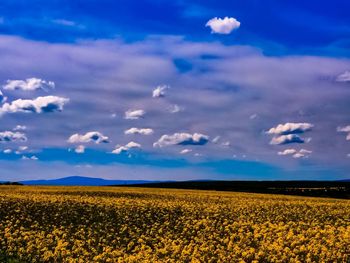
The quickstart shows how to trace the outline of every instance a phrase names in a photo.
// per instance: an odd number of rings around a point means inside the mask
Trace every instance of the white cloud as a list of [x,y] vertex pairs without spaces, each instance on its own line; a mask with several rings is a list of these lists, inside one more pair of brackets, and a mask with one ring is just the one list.
[[34,155],[30,157],[24,156],[22,156],[22,160],[38,160],[38,158]]
[[343,132],[348,133],[346,137],[346,140],[350,140],[350,125],[349,125],[342,127],[338,127],[337,130],[339,132]]
[[28,146],[19,146],[18,150],[20,151],[24,151],[28,149]]
[[280,145],[292,143],[303,143],[306,141],[298,136],[299,135],[293,134],[289,134],[287,135],[283,135],[276,137],[272,138],[272,141],[271,139],[270,144],[276,145]]
[[173,105],[169,108],[170,113],[176,113],[180,112],[184,110],[184,108],[179,106],[180,105],[175,104]]
[[187,133],[175,133],[171,135],[163,135],[158,141],[153,144],[154,147],[161,147],[173,145],[203,145],[207,143],[209,139],[210,138],[206,135],[205,135],[198,133],[191,134]]
[[96,144],[103,143],[107,143],[109,142],[109,138],[101,133],[97,131],[90,131],[92,132],[88,132],[84,135],[78,134],[73,134],[68,140],[69,143],[84,143],[95,142]]
[[119,145],[117,145],[115,149],[111,152],[114,154],[119,154],[123,153],[128,152],[128,150],[135,148],[141,148],[141,144],[140,144],[132,141],[127,144],[123,146]]
[[63,110],[63,106],[70,100],[66,98],[54,96],[46,96],[44,97],[38,97],[33,100],[27,99],[20,99],[13,101],[10,103],[5,103],[0,109],[0,114],[9,113],[23,112],[30,113],[28,112],[37,113],[43,113],[61,111]]
[[295,154],[297,151],[294,149],[286,149],[283,151],[278,152],[278,155],[288,155]]
[[141,148],[141,145],[138,143],[132,141],[125,145],[125,147],[127,147],[128,149],[135,148]]
[[8,131],[3,131],[5,132],[0,132],[0,142],[22,142],[27,141],[27,138],[25,134],[24,133]]
[[10,149],[5,149],[3,152],[3,153],[8,154],[12,153],[12,150]]
[[37,78],[28,78],[25,80],[7,80],[6,84],[2,87],[6,90],[15,90],[32,91],[40,89],[46,90],[48,88],[52,89],[55,87],[55,83],[51,81],[47,81]]
[[212,31],[211,30],[212,33],[223,34],[230,34],[234,29],[238,29],[240,26],[240,22],[235,19],[236,18],[230,17],[226,17],[222,19],[216,17],[211,19],[206,23],[206,27],[210,27]]
[[350,82],[350,71],[345,71],[345,72],[337,76],[336,79],[337,82]]
[[153,129],[147,128],[136,128],[134,127],[124,131],[124,134],[131,135],[129,134],[133,134],[150,135],[154,133]]
[[258,113],[257,115],[256,113],[249,116],[250,121],[251,120],[253,120],[256,119],[258,117]]
[[283,124],[280,124],[277,126],[270,129],[267,133],[270,134],[284,135],[289,134],[302,133],[311,130],[314,125],[310,123],[287,123]]
[[184,150],[180,151],[180,154],[186,154],[192,152],[192,149],[182,149]]
[[28,149],[28,146],[19,146],[17,150],[16,149],[15,154],[20,154]]
[[17,125],[14,129],[13,127],[13,131],[22,131],[27,129],[27,127],[23,125]]
[[221,137],[222,136],[217,136],[211,141],[214,143],[218,143]]
[[339,132],[346,132],[346,133],[350,132],[350,125],[346,125],[348,126],[338,127],[337,130]]
[[165,95],[166,88],[167,89],[169,89],[169,86],[167,85],[160,85],[158,86],[153,90],[152,95],[153,98],[157,98],[164,97]]
[[138,119],[144,117],[145,113],[145,111],[140,109],[141,110],[129,110],[125,112],[125,117],[123,118],[128,119]]
[[225,147],[228,147],[232,144],[228,141],[224,142],[220,144]]
[[300,149],[298,152],[296,149],[292,149],[286,149],[283,151],[282,152],[278,152],[278,155],[292,155],[292,157],[297,159],[299,158],[308,157],[312,152],[312,151],[304,149]]
[[78,145],[75,149],[74,151],[79,154],[81,154],[85,152],[85,146],[83,145]]

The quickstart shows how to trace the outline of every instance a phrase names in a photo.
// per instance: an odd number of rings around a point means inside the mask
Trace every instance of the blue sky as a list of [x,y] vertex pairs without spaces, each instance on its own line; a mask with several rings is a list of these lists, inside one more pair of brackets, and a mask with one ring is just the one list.
[[157,0],[139,1],[6,1],[0,2],[0,119],[0,180],[12,180],[52,178],[76,175],[121,179],[185,180],[190,179],[338,179],[349,178],[350,164],[350,18],[347,13],[350,4],[345,1],[164,1]]

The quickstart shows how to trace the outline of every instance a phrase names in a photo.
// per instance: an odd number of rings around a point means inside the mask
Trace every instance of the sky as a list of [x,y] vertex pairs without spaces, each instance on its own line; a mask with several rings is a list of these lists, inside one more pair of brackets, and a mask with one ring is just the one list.
[[0,8],[0,181],[12,181],[80,176],[100,177],[108,179],[177,180],[215,179],[222,180],[337,180],[350,178],[350,29],[349,2],[341,0],[325,1],[266,1],[246,0],[242,1],[150,0],[131,1],[93,0],[77,1],[59,0],[1,0]]

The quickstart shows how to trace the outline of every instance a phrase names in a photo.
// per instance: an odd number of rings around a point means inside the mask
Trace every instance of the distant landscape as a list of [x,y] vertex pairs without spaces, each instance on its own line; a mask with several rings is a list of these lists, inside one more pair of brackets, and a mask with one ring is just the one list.
[[45,186],[130,186],[135,187],[158,188],[185,189],[207,190],[224,191],[260,193],[278,194],[307,196],[340,198],[345,199],[350,199],[350,179],[335,181],[231,181],[209,180],[183,181],[162,181],[140,180],[110,180],[98,178],[75,176],[61,178],[48,180],[34,180],[15,182],[3,182],[0,184],[13,184]]

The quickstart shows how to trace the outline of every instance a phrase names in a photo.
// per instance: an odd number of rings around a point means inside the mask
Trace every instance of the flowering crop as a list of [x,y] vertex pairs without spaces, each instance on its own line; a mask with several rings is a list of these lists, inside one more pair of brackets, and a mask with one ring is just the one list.
[[21,262],[350,262],[350,200],[344,200],[259,194],[205,191],[131,188],[103,187],[60,187],[0,186],[0,254],[10,258],[14,258]]

